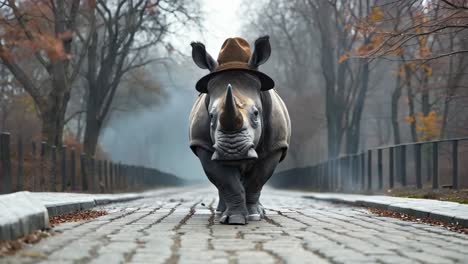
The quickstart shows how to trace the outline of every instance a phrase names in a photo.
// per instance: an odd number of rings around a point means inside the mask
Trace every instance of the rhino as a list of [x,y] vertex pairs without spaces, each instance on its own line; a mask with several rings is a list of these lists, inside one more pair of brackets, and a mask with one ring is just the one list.
[[264,73],[258,71],[258,67],[269,59],[271,52],[269,36],[257,38],[252,52],[248,42],[241,38],[229,38],[223,44],[216,62],[200,42],[192,42],[192,59],[198,67],[211,71],[196,83],[196,89],[200,92],[192,108],[189,119],[189,134],[190,148],[199,159],[208,179],[218,189],[219,201],[216,211],[220,215],[219,222],[225,224],[246,224],[250,221],[259,221],[265,217],[265,211],[259,200],[263,186],[273,174],[278,164],[285,158],[290,141],[291,127],[289,115],[286,106],[274,87],[274,81]]

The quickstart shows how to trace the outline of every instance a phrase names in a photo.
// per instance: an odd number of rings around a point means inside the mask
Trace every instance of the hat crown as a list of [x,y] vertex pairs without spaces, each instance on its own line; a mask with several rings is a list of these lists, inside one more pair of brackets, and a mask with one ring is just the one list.
[[239,71],[244,71],[259,78],[261,85],[261,91],[265,91],[274,88],[274,81],[267,75],[258,70],[258,66],[261,65],[267,61],[270,55],[271,51],[269,40],[269,36],[264,36],[257,39],[252,53],[250,45],[245,39],[239,37],[229,38],[225,40],[218,55],[217,62],[206,52],[205,46],[202,43],[196,42],[191,43],[192,47],[192,57],[195,63],[201,68],[210,70],[210,74],[203,77],[197,82],[196,87],[197,91],[204,93],[208,93],[208,82],[215,76],[223,72],[232,70]]
[[238,37],[230,38],[226,39],[222,46],[217,59],[219,66],[222,66],[223,64],[227,64],[235,62],[240,63],[248,63],[250,59],[251,55],[251,49],[249,43],[245,39]]

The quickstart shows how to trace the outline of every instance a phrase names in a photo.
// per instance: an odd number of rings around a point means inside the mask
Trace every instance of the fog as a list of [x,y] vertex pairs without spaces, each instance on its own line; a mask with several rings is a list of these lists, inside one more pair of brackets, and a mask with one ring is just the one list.
[[[52,6],[42,6],[47,13],[25,4],[20,6],[21,12],[16,12],[12,6],[5,5],[2,9],[1,33],[0,76],[4,81],[0,87],[0,131],[7,131],[14,137],[45,141],[55,146],[67,145],[88,156],[155,168],[194,181],[207,181],[197,157],[190,151],[188,139],[188,116],[196,98],[195,83],[209,71],[197,68],[191,57],[191,41],[201,41],[215,59],[223,42],[229,37],[242,37],[252,44],[261,36],[270,35],[271,57],[259,69],[275,80],[275,89],[288,107],[292,131],[287,155],[276,171],[312,167],[325,161],[365,152],[376,147],[463,137],[468,134],[468,90],[466,84],[468,80],[468,35],[465,19],[457,16],[466,13],[466,6],[431,0],[358,0],[340,1],[266,0],[253,1],[243,0],[163,0],[154,6],[142,5],[127,0],[118,0],[122,8],[114,9],[115,1],[98,1],[99,10],[85,4],[56,13]],[[60,26],[62,12],[69,12],[71,21]],[[22,26],[21,20],[28,21],[28,27]],[[96,15],[96,19],[89,19],[90,14]]]
[[[352,54],[359,54],[361,48],[369,48],[362,42],[361,37],[367,37],[367,31],[358,32],[350,31],[335,22],[343,18],[341,9],[359,13],[354,4],[333,7],[321,2],[316,5],[299,1],[278,1],[278,6],[271,5],[272,1],[259,1],[252,4],[242,0],[230,1],[203,0],[201,4],[203,21],[200,27],[186,27],[169,38],[179,53],[167,67],[153,66],[151,70],[153,80],[161,85],[167,95],[156,105],[118,114],[118,118],[113,117],[102,134],[101,144],[114,160],[154,167],[187,179],[198,181],[207,181],[198,160],[188,147],[188,116],[197,94],[194,88],[196,81],[208,72],[197,68],[191,59],[190,41],[202,41],[211,55],[216,58],[222,43],[227,37],[242,36],[252,44],[258,36],[270,35],[272,54],[269,61],[259,69],[270,75],[276,81],[276,88],[288,107],[292,122],[292,136],[288,155],[277,171],[310,166],[327,159],[360,152],[379,146],[434,139],[450,136],[462,136],[466,134],[466,120],[458,109],[465,109],[464,90],[447,85],[448,81],[461,83],[464,77],[452,80],[444,65],[449,62],[464,65],[466,56],[460,56],[449,61],[440,60],[430,66],[430,70],[414,68],[411,72],[402,73],[402,69],[414,67],[406,57],[387,59],[384,53],[381,58],[372,60],[352,58],[346,59]],[[415,47],[405,46],[404,54],[410,58],[415,54]],[[335,26],[327,29],[316,27],[319,22]],[[393,6],[387,7],[385,15],[391,17]],[[403,1],[395,4],[396,8],[407,8]],[[446,48],[438,42],[442,46],[434,49],[435,53]],[[460,121],[443,124],[443,119]],[[327,12],[335,16],[318,16]],[[380,17],[370,13],[363,17]],[[430,116],[435,116],[432,123],[428,123]],[[449,95],[455,91],[460,94]],[[338,33],[345,37],[339,38]]]
[[101,143],[105,151],[111,155],[113,160],[156,168],[190,180],[204,180],[202,169],[196,157],[189,148],[188,137],[188,118],[193,103],[197,95],[196,89],[191,89],[195,80],[180,71],[170,75],[161,67],[154,67],[155,70],[159,70],[160,74],[155,75],[154,79],[158,80],[167,94],[162,98],[160,103],[152,107],[139,109],[134,112],[128,112],[118,113],[118,118],[113,118],[103,133]]
[[205,43],[208,51],[216,57],[225,38],[238,36],[241,23],[238,17],[241,0],[229,1],[205,0],[200,3],[203,14],[202,29],[190,27],[172,37],[171,42],[181,54],[171,61],[168,68],[162,65],[156,65],[152,67],[153,79],[161,85],[166,94],[158,105],[128,113],[117,113],[118,118],[112,118],[102,135],[101,144],[106,152],[110,154],[113,160],[152,167],[168,172],[192,181],[207,181],[199,161],[190,149],[188,139],[188,118],[193,103],[198,95],[195,89],[195,82],[208,72],[197,68],[191,59],[191,52],[190,41],[201,41]]

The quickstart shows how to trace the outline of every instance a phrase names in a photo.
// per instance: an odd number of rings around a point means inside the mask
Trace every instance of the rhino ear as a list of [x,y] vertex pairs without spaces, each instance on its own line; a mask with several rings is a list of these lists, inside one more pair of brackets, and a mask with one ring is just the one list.
[[197,66],[203,69],[207,69],[211,72],[215,70],[218,65],[218,63],[213,59],[209,53],[207,53],[204,44],[203,44],[199,42],[193,42],[191,43],[192,49],[192,56],[193,60]]
[[249,66],[254,69],[256,69],[261,65],[265,63],[269,58],[271,54],[271,48],[268,35],[267,35],[257,39],[255,42],[254,49],[253,53],[249,61]]

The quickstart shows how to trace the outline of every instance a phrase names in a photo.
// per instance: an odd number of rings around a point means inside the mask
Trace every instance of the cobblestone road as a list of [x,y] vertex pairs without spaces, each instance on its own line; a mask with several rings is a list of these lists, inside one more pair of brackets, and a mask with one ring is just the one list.
[[104,207],[110,214],[91,221],[61,224],[53,229],[59,233],[19,252],[16,256],[0,259],[0,263],[200,263],[382,263],[468,263],[468,236],[451,232],[442,228],[376,216],[365,209],[321,202],[300,197],[300,193],[270,190],[265,191],[261,201],[267,209],[268,218],[260,222],[251,222],[245,226],[229,226],[219,224],[213,208],[216,204],[216,191],[210,188],[186,188],[160,194],[153,197]]

